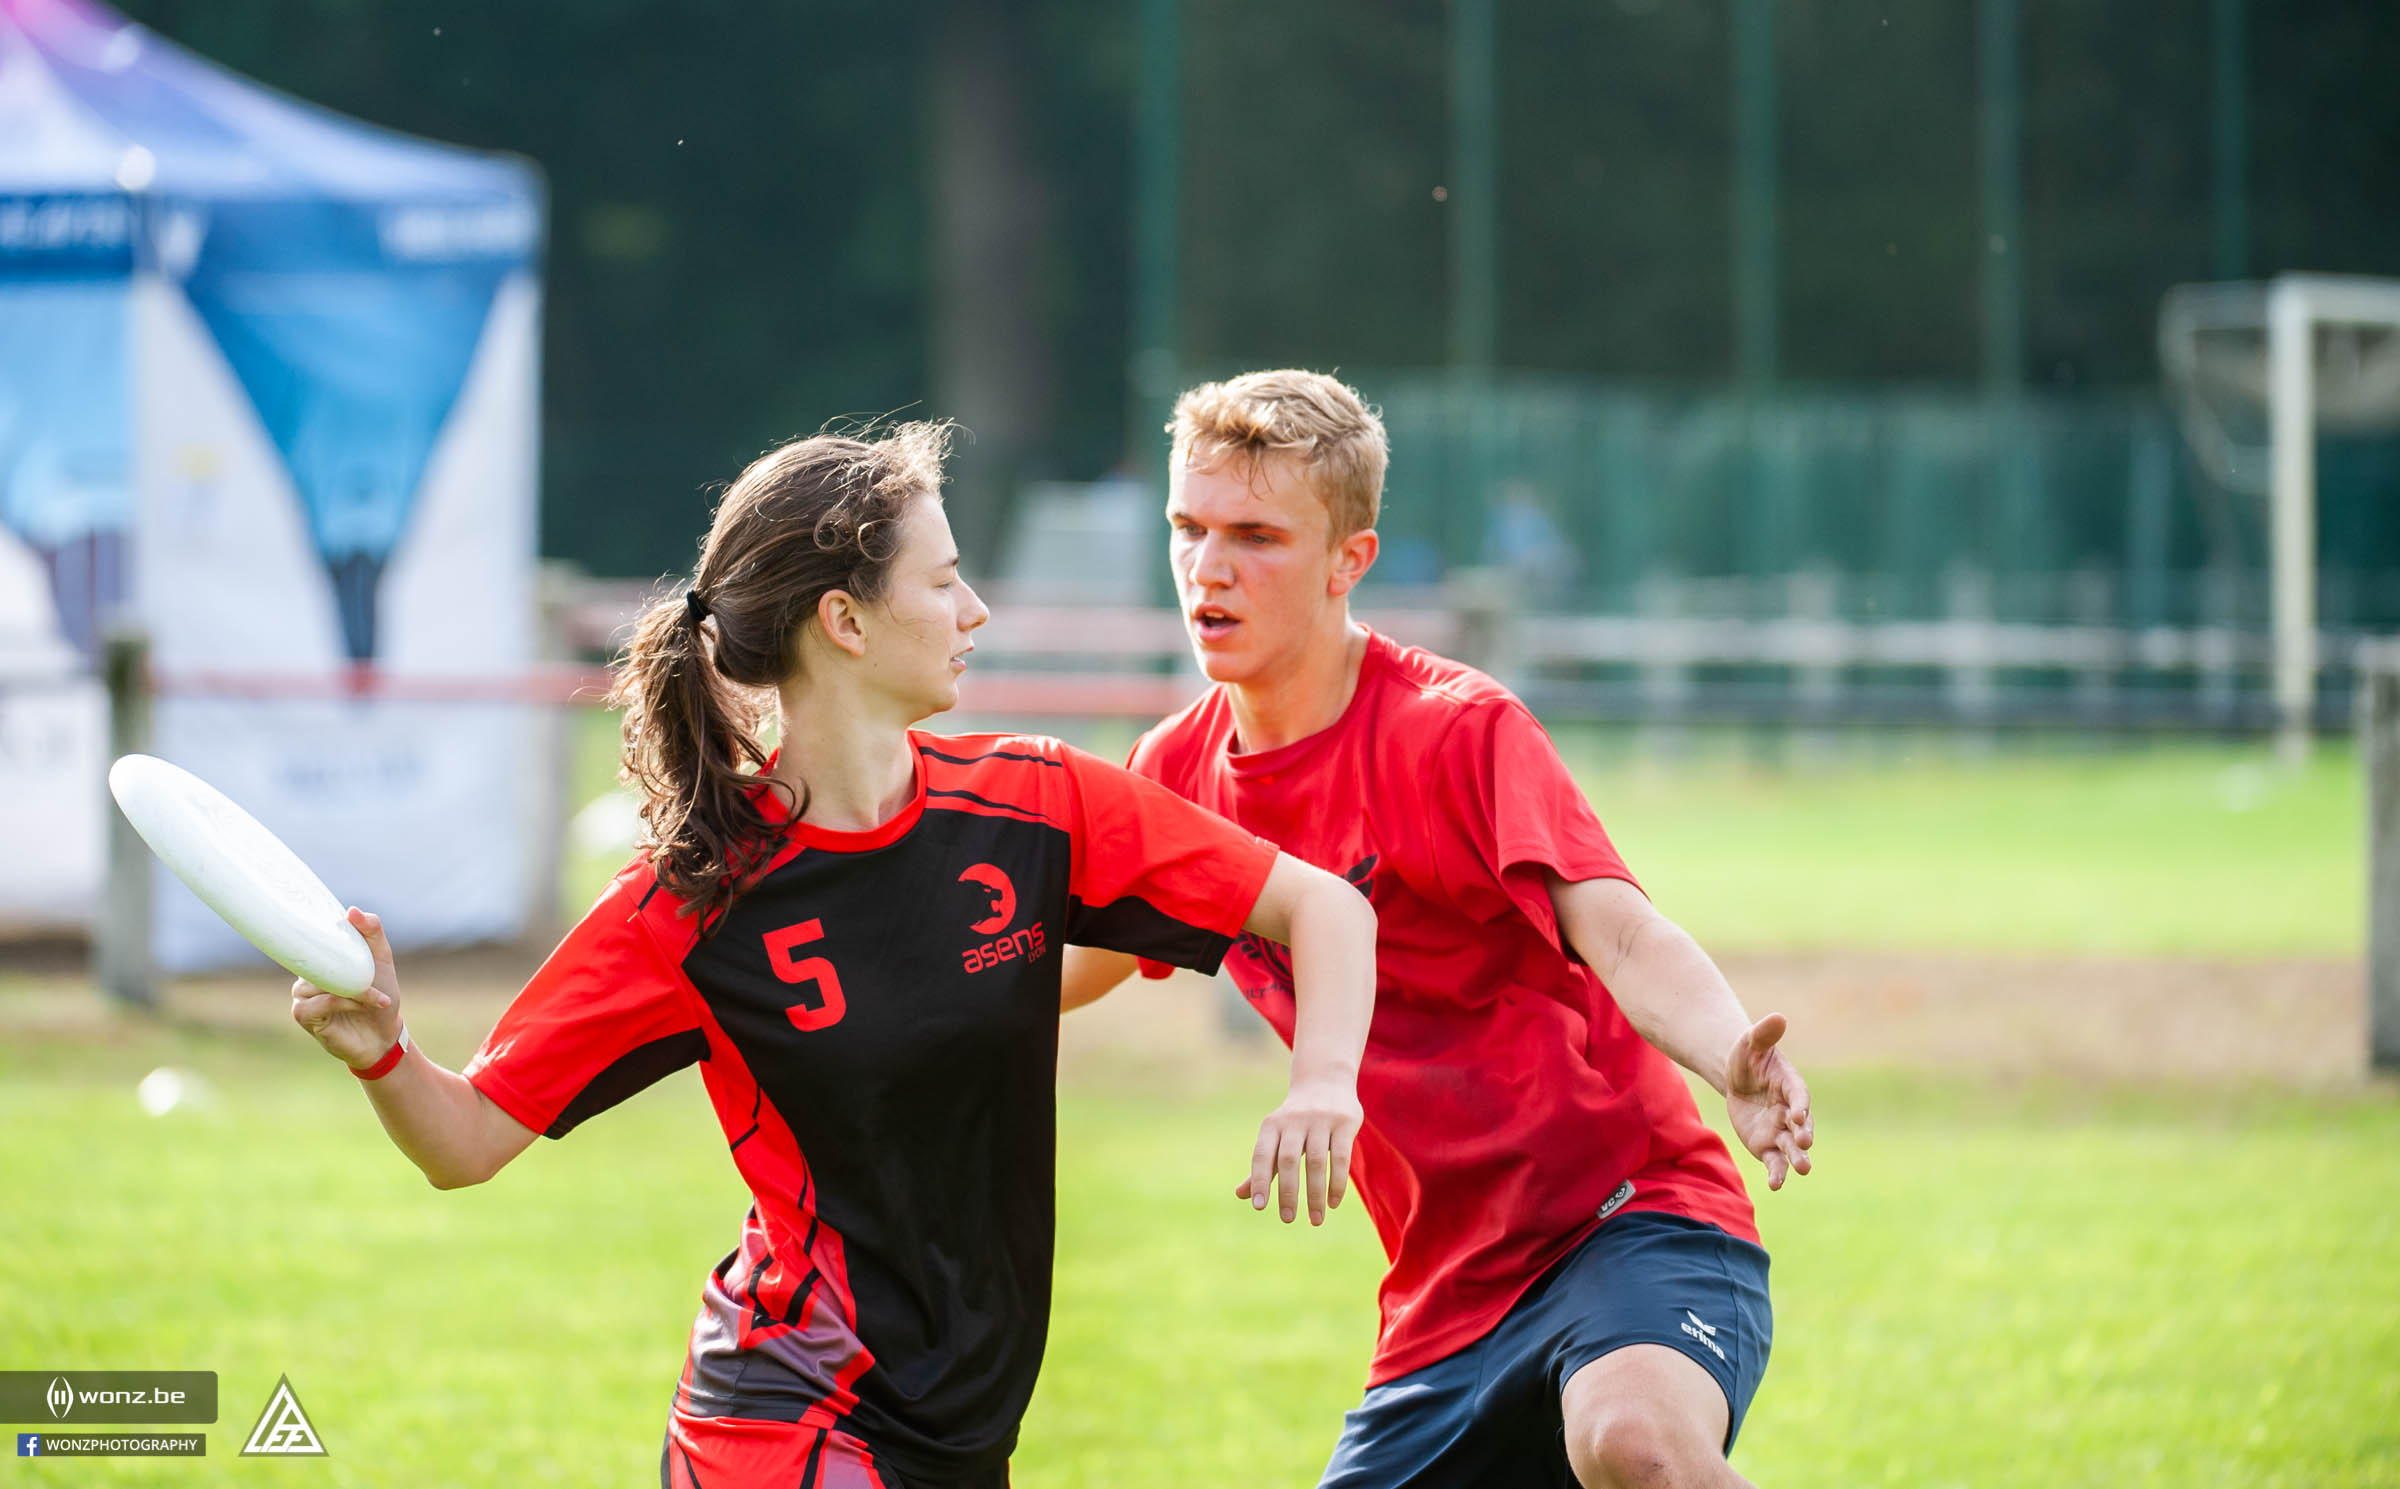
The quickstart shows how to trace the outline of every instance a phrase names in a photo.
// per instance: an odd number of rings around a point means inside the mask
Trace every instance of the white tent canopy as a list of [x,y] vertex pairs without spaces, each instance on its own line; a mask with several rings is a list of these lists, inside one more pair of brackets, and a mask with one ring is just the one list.
[[[91,920],[98,902],[105,741],[91,663],[105,628],[127,623],[148,632],[159,688],[154,749],[214,781],[292,843],[346,899],[378,908],[413,945],[504,937],[519,929],[530,894],[528,718],[502,685],[531,660],[538,423],[540,181],[525,162],[416,141],[314,109],[231,75],[86,0],[0,0],[0,762],[0,837],[45,851],[0,853],[0,922]],[[171,969],[241,960],[247,949],[169,879],[160,881],[156,952]]]

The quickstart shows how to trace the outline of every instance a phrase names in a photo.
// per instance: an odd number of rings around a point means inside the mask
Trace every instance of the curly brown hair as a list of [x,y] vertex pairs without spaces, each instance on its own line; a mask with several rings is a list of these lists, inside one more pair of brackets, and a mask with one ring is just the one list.
[[[759,799],[769,754],[760,737],[778,687],[798,670],[800,630],[832,589],[869,603],[882,597],[909,507],[920,497],[939,498],[950,431],[946,423],[911,422],[889,427],[872,438],[825,434],[788,442],[753,461],[720,497],[690,585],[665,592],[638,618],[608,701],[623,710],[620,777],[641,792],[646,850],[659,882],[708,928],[771,854],[775,834]],[[780,782],[768,782],[794,814],[801,806]]]

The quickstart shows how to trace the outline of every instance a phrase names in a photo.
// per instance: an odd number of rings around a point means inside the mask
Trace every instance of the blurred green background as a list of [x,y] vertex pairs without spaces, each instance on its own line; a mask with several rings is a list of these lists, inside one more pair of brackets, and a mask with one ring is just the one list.
[[[1398,594],[1533,556],[1514,597],[1532,612],[2216,628],[2254,641],[2264,614],[2265,507],[2200,468],[2160,388],[2155,317],[2171,285],[2305,270],[2400,275],[2400,8],[2377,0],[1459,0],[1279,7],[1243,0],[441,6],[383,0],[128,0],[126,12],[221,63],[361,119],[534,158],[550,180],[542,549],[602,576],[656,577],[689,564],[713,486],[765,445],[839,417],[931,413],[967,422],[951,503],[975,573],[995,572],[1042,482],[1155,477],[1163,399],[1186,379],[1279,362],[1341,370],[1386,408],[1395,442],[1382,580]],[[1547,679],[1555,737],[1658,902],[1775,995],[1827,983],[1817,1081],[1821,1171],[1760,1207],[1776,1263],[1778,1349],[1735,1465],[1772,1485],[2400,1485],[2400,1104],[2366,1073],[2359,988],[2366,915],[2362,762],[2345,741],[2283,769],[2254,741],[2260,668],[2246,655],[2155,719],[2132,667],[2084,714],[2070,668],[1998,683],[2050,689],[2062,732],[2001,734],[1968,703],[2003,667],[1867,681],[1959,698],[1953,728],[1876,727],[1872,686],[1805,718],[1805,667],[1605,665]],[[279,977],[182,981],[154,1020],[103,1006],[77,958],[0,960],[0,1361],[82,1368],[215,1367],[225,1391],[210,1464],[17,1463],[26,1483],[189,1484],[215,1478],[277,1376],[288,1371],[333,1453],[303,1473],[336,1484],[625,1483],[647,1476],[701,1274],[731,1240],[744,1201],[694,1080],[679,1078],[472,1192],[427,1192],[341,1075],[283,1020]],[[1086,1041],[1064,1075],[1058,1314],[1017,1481],[1116,1486],[1312,1483],[1371,1349],[1376,1243],[1355,1207],[1315,1234],[1259,1223],[1226,1195],[1276,1078],[1275,1050],[1213,1032],[1192,988],[1127,990],[1091,1014],[1136,1037]],[[2343,435],[2320,441],[2320,621],[2340,641],[2400,625],[2400,441]],[[567,807],[596,810],[561,872],[561,913],[576,915],[624,858],[610,715],[585,709],[569,726]],[[406,961],[419,1039],[456,1065],[526,972],[522,954]],[[2044,1026],[1948,1060],[1896,1057],[1869,1036],[1977,1012],[2016,999]],[[2216,1027],[2232,1077],[2133,1068],[2180,1032],[2139,1019]],[[190,1075],[188,1100],[146,1116],[135,1083],[162,1067]],[[1135,727],[1047,723],[1119,757]],[[2186,726],[2128,749],[2123,724]],[[2307,1059],[2239,1059],[2288,1038]]]
[[[955,495],[972,560],[991,561],[1024,481],[1150,469],[1159,403],[1185,375],[1283,363],[1343,369],[1380,396],[1405,397],[1412,372],[1469,363],[1505,378],[1669,392],[1758,387],[1874,395],[1979,391],[1996,378],[2074,406],[2156,405],[2155,310],[2169,285],[2306,270],[2400,273],[2399,10],[2375,0],[1422,0],[1281,7],[1254,0],[950,0],[903,8],[842,0],[670,7],[619,0],[464,7],[386,0],[130,0],[126,13],[217,60],[321,104],[419,134],[532,156],[551,181],[544,551],[606,574],[651,576],[688,563],[711,484],[771,442],[837,417],[905,409],[962,417],[976,432]],[[2336,503],[2334,559],[2400,559],[2391,455],[2336,455],[2328,489],[2374,486],[2384,500]],[[1427,479],[1422,458],[1395,465],[1396,490]],[[2400,619],[2400,602],[2358,598],[2359,613]]]

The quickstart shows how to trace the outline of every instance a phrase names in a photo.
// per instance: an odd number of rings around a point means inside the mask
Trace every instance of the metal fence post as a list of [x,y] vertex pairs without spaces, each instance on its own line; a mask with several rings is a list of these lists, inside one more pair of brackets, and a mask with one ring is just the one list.
[[1944,694],[1950,714],[1960,724],[1987,725],[1998,706],[1997,680],[1989,655],[1996,618],[1991,575],[1985,569],[1956,562],[1945,576],[1945,641]]
[[[525,946],[545,952],[560,938],[562,916],[570,912],[562,901],[562,883],[569,815],[583,804],[569,801],[575,725],[571,703],[543,697],[524,703],[526,734],[521,814],[526,878],[520,939]],[[545,561],[536,574],[536,656],[540,665],[562,668],[576,660],[566,621],[585,579],[577,566],[559,561]]]
[[2118,620],[2116,575],[2109,569],[2087,565],[2071,573],[2068,584],[2068,610],[2074,625],[2093,643],[2084,663],[2077,668],[2073,687],[2076,713],[2087,719],[2101,719],[2107,714],[2117,683],[2110,647],[2105,644]]
[[2368,1036],[2370,1064],[2376,1070],[2400,1070],[2400,657],[2382,651],[2367,665],[2360,695],[2360,748],[2366,785],[2369,848]]
[[[147,1010],[158,1006],[152,950],[153,873],[149,848],[112,800],[106,806],[108,824],[106,878],[101,917],[94,936],[95,976],[103,992],[118,1003]],[[147,636],[137,631],[113,631],[105,639],[103,670],[108,697],[110,760],[148,750],[151,734],[151,699]]]
[[1453,570],[1444,580],[1444,599],[1456,623],[1450,649],[1456,658],[1511,687],[1519,686],[1515,607],[1517,599],[1509,575],[1492,568],[1478,566]]

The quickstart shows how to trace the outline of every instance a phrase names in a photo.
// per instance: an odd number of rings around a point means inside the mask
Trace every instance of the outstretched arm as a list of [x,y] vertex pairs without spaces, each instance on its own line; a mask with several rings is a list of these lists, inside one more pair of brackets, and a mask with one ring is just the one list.
[[[525,1148],[537,1135],[505,1112],[460,1075],[441,1067],[412,1044],[398,1064],[382,1076],[361,1083],[388,1135],[437,1188],[448,1189],[484,1182]],[[375,975],[371,987],[357,1000],[321,991],[303,979],[292,984],[292,1017],[330,1053],[357,1071],[371,1068],[402,1036],[396,969],[379,917],[352,907],[348,918],[366,939],[374,955]]]
[[1376,917],[1369,902],[1342,879],[1285,854],[1279,854],[1244,929],[1291,948],[1296,1008],[1290,1088],[1285,1102],[1262,1125],[1249,1176],[1236,1189],[1237,1196],[1264,1210],[1271,1183],[1280,1182],[1280,1215],[1288,1223],[1296,1218],[1303,1170],[1311,1224],[1322,1224],[1325,1212],[1345,1195],[1352,1143],[1364,1119],[1355,1088],[1374,1007]]
[[1766,1166],[1770,1189],[1780,1189],[1788,1173],[1810,1172],[1813,1123],[1807,1087],[1794,1066],[1776,1046],[1787,1026],[1780,1013],[1752,1022],[1718,968],[1687,932],[1659,912],[1635,885],[1616,879],[1566,881],[1552,873],[1548,886],[1564,938],[1603,981],[1633,1026],[1646,1040],[1710,1083],[1725,1099],[1737,1135]]
[[1061,1010],[1068,1012],[1096,1001],[1137,971],[1138,959],[1130,954],[1097,947],[1070,945],[1065,950],[1062,977]]

